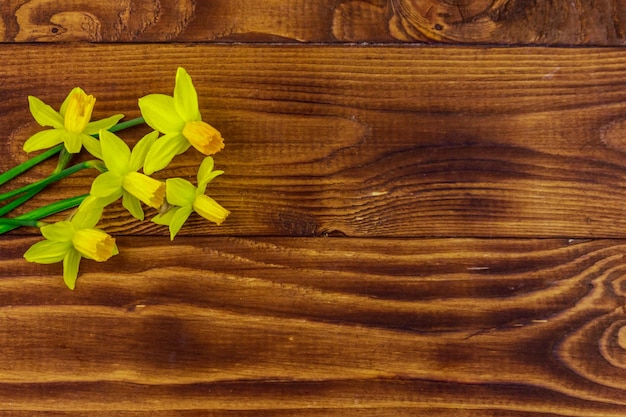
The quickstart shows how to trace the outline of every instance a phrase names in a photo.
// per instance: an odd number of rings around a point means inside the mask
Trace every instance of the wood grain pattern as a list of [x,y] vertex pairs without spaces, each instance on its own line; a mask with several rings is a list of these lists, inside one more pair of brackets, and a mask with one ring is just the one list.
[[92,411],[96,415],[113,415],[119,412],[175,411],[212,409],[216,415],[449,415],[453,412],[465,416],[519,415],[620,416],[626,412],[626,377],[624,244],[620,241],[428,239],[424,240],[318,238],[187,238],[171,245],[161,238],[123,237],[121,255],[104,264],[85,263],[77,291],[60,293],[59,265],[25,266],[18,257],[34,238],[2,238],[0,246],[0,284],[0,353],[0,410],[10,412]]
[[551,44],[593,45],[623,45],[626,11],[626,2],[619,0],[581,0],[566,2],[554,1],[500,0],[481,0],[459,1],[435,0],[420,1],[408,0],[389,0],[393,11],[389,27],[393,38],[409,41],[419,40],[458,43]]
[[[136,98],[150,92],[172,93],[174,68],[184,64],[197,82],[205,119],[214,124],[226,138],[226,149],[216,156],[218,166],[227,173],[211,184],[208,192],[232,212],[230,219],[219,228],[193,217],[183,234],[305,236],[340,235],[350,236],[585,237],[623,237],[626,226],[624,207],[626,103],[626,55],[622,50],[516,49],[436,49],[349,47],[152,46],[148,48],[130,45],[5,47],[0,56],[7,64],[2,67],[0,119],[5,131],[0,151],[11,156],[0,161],[3,170],[28,157],[20,150],[24,140],[38,129],[27,110],[25,96],[30,93],[58,106],[70,88],[78,84],[97,97],[97,116],[120,112],[137,117]],[[118,205],[107,213],[105,227],[119,234],[166,234],[166,230],[146,222],[139,225]],[[42,197],[42,203],[64,196],[80,195],[89,189],[94,173],[81,173]],[[190,152],[161,175],[193,177],[200,155]],[[124,136],[132,142],[146,132],[139,128]],[[31,180],[48,172],[50,167],[30,175]],[[76,62],[98,62],[97,66],[76,66]],[[135,69],[130,73],[118,62],[126,62]]]
[[[227,148],[216,156],[217,167],[226,171],[207,191],[233,213],[220,228],[193,217],[172,243],[165,229],[147,222],[136,222],[118,206],[107,209],[102,226],[117,238],[121,253],[106,263],[83,261],[76,291],[65,289],[59,265],[34,265],[21,257],[37,239],[35,230],[21,229],[0,238],[0,416],[289,416],[620,417],[626,415],[626,215],[626,49],[626,0],[529,1],[525,0],[120,0],[101,2],[82,0],[6,0],[0,6],[0,146],[0,172],[26,159],[21,144],[39,128],[28,113],[26,95],[35,95],[56,107],[77,84],[97,97],[95,118],[123,111],[130,118],[139,116],[136,99],[148,93],[171,93],[177,66],[186,66],[197,86],[204,118],[224,133]],[[32,202],[38,205],[86,192],[95,173],[83,172],[55,186]],[[200,156],[189,152],[160,175],[193,178]],[[52,160],[18,180],[22,183],[48,175]],[[148,131],[140,126],[121,134],[131,144]],[[447,46],[443,43],[532,47]],[[535,45],[568,45],[568,49],[544,48]],[[618,48],[569,48],[592,45]]]
[[14,42],[54,42],[77,41],[132,42],[187,41],[308,42],[422,42],[569,45],[624,45],[626,29],[626,0],[531,1],[523,0],[422,0],[327,0],[314,2],[302,0],[206,0],[202,1],[148,0],[118,0],[106,3],[83,0],[8,0],[1,4],[0,40]]

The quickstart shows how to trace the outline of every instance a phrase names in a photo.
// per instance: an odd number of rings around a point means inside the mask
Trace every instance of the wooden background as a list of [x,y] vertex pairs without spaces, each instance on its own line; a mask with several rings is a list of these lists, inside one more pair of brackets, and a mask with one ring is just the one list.
[[[224,134],[227,148],[214,159],[226,173],[209,185],[208,192],[233,213],[220,228],[193,217],[172,243],[163,227],[135,221],[117,205],[106,212],[102,226],[117,238],[121,253],[105,264],[83,261],[76,291],[66,290],[59,265],[28,264],[21,254],[39,238],[36,230],[22,229],[0,237],[0,416],[486,416],[626,416],[626,0],[114,0],[7,0],[0,3],[0,171],[25,160],[22,142],[39,128],[28,113],[26,95],[34,95],[57,107],[71,88],[78,85],[97,97],[95,118],[118,112],[138,117],[137,98],[152,92],[171,94],[176,67],[184,65],[195,80],[204,117]],[[34,202],[43,204],[86,192],[95,173],[83,172],[55,186]],[[178,159],[163,175],[193,178],[199,157],[192,153]],[[23,183],[46,175],[53,161],[21,178]],[[123,133],[131,143],[148,130],[140,126]]]

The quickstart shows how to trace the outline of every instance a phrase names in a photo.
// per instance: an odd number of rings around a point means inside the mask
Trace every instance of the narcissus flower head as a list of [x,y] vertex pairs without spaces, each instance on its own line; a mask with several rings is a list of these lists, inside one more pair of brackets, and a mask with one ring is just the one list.
[[177,69],[176,80],[173,96],[169,96],[161,94],[151,94],[139,99],[139,106],[143,117],[148,125],[157,131],[163,133],[162,137],[157,140],[147,155],[144,169],[145,173],[149,175],[167,166],[175,156],[185,152],[191,145],[205,155],[212,155],[223,149],[224,145],[223,139],[219,131],[207,123],[203,121],[199,110],[197,94],[191,78],[185,69],[181,67]]
[[102,207],[94,203],[93,199],[87,198],[72,217],[68,220],[43,226],[39,229],[45,240],[35,243],[24,253],[24,258],[31,262],[46,264],[63,261],[63,273],[64,281],[70,289],[74,289],[78,274],[80,261],[82,257],[100,262],[105,261],[119,252],[114,239],[105,232],[95,227],[102,213]]
[[152,220],[155,223],[169,226],[170,236],[172,240],[179,231],[186,220],[194,211],[208,220],[220,225],[230,213],[228,210],[223,207],[213,199],[205,195],[206,188],[208,183],[223,172],[219,170],[213,171],[214,163],[212,157],[206,157],[203,161],[200,167],[197,175],[198,185],[197,187],[186,180],[181,178],[173,178],[166,180],[166,198],[168,203],[172,206],[164,213],[155,216]]
[[30,152],[48,148],[64,143],[66,150],[71,153],[79,153],[83,145],[94,157],[101,158],[100,142],[92,136],[102,129],[107,130],[116,124],[125,115],[119,114],[101,120],[90,122],[96,99],[91,95],[87,95],[81,88],[76,87],[68,95],[62,104],[58,112],[38,98],[33,96],[28,97],[30,110],[36,121],[42,126],[53,128],[39,132],[32,136],[24,143],[23,148],[26,152]]
[[131,152],[125,142],[113,133],[101,129],[100,136],[104,164],[108,170],[97,177],[92,184],[90,194],[99,198],[102,205],[106,205],[122,197],[122,204],[134,217],[143,220],[144,214],[140,201],[153,208],[158,208],[162,205],[165,198],[166,186],[164,182],[154,179],[142,173],[136,172],[143,166],[146,154],[156,139],[158,132],[152,132],[143,137],[135,146]]

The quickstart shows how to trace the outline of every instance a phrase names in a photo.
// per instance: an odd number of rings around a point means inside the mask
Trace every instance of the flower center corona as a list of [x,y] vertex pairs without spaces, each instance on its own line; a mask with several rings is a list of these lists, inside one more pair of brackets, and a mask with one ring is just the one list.
[[224,148],[224,143],[220,132],[210,125],[202,121],[191,121],[186,123],[183,129],[182,134],[197,150],[206,155],[212,155]]
[[76,231],[72,240],[72,243],[76,250],[84,256],[99,262],[105,261],[115,254],[115,239],[103,231],[95,229],[81,229]]
[[136,172],[130,172],[123,178],[123,188],[128,192],[149,206],[157,209],[161,207],[165,198],[166,188],[166,184],[163,182],[152,178],[144,174]]
[[69,99],[64,118],[64,123],[66,130],[75,133],[82,133],[91,119],[92,112],[95,104],[95,99],[92,95],[88,95],[81,91],[77,91],[72,93]]
[[230,212],[224,208],[212,198],[205,195],[198,195],[195,199],[193,203],[193,209],[199,214],[206,219],[215,223],[219,226],[226,218]]

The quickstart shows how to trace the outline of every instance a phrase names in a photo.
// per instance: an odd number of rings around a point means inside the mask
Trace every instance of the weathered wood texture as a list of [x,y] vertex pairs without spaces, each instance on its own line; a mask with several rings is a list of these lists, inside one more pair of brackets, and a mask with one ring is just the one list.
[[[32,94],[58,106],[72,86],[79,85],[97,97],[96,117],[122,111],[132,118],[138,115],[136,99],[149,92],[171,93],[176,65],[185,65],[196,81],[205,118],[223,132],[227,147],[214,158],[226,174],[210,185],[208,192],[233,213],[220,228],[193,218],[182,234],[304,236],[339,235],[351,236],[594,237],[625,237],[626,121],[626,53],[620,50],[403,48],[194,46],[58,46],[5,47],[2,51],[0,120],[3,130],[1,169],[5,169],[27,158],[21,147],[24,140],[39,129],[27,110],[26,94]],[[107,212],[105,227],[119,234],[165,234],[163,227],[134,221],[119,204]],[[61,183],[39,201],[46,202],[87,192],[95,173],[85,172]],[[201,155],[191,151],[158,175],[193,177]],[[138,139],[146,130],[138,129],[120,134],[131,142]],[[46,175],[52,166],[25,176],[28,181]]]
[[[55,106],[78,84],[97,98],[95,118],[117,112],[138,117],[137,98],[149,93],[172,93],[176,66],[186,66],[197,86],[204,119],[223,132],[227,147],[214,158],[226,174],[212,182],[207,191],[233,213],[219,228],[193,216],[172,244],[163,227],[135,221],[118,205],[106,210],[102,226],[117,238],[121,253],[106,263],[83,261],[76,291],[64,288],[60,266],[25,263],[21,255],[37,239],[35,230],[21,229],[0,238],[0,416],[421,416],[490,417],[626,416],[626,233],[626,49],[464,48],[397,44],[431,42],[478,44],[623,45],[626,31],[626,1],[426,0],[280,0],[123,0],[104,2],[77,0],[12,0],[0,2],[0,40],[14,44],[0,44],[0,172],[27,158],[21,149],[24,140],[39,129],[28,113],[26,98],[30,93]],[[83,172],[51,188],[32,203],[43,204],[87,192],[95,173]],[[191,151],[159,175],[193,178],[200,157]],[[52,169],[52,161],[20,178],[20,183],[43,177]],[[132,144],[148,130],[141,126],[120,134]],[[347,42],[381,42],[380,46],[340,45]]]
[[[120,412],[191,410],[189,415],[307,415],[616,416],[626,413],[626,329],[624,241],[425,239],[258,238],[187,238],[170,245],[160,238],[121,237],[122,254],[103,265],[85,261],[79,291],[59,293],[59,266],[25,266],[18,257],[36,239],[28,237],[4,237],[0,242],[0,277],[0,305],[0,410],[7,415],[36,415],[36,411],[90,412],[94,415],[127,415]],[[201,414],[204,409],[214,410],[214,414]]]
[[296,0],[118,0],[107,2],[96,2],[88,0],[7,0],[0,3],[0,40],[12,42],[100,41],[109,42],[201,41],[296,42],[427,42],[574,45],[624,45],[626,29],[626,0],[587,0],[565,1],[541,0],[327,0],[316,1]]

